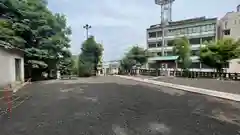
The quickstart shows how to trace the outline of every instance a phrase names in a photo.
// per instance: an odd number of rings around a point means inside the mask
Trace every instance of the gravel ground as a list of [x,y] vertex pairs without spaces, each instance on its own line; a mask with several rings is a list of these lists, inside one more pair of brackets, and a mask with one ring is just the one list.
[[14,109],[9,120],[5,115],[0,116],[0,134],[3,135],[240,135],[240,103],[228,101],[206,96],[186,92],[158,86],[123,79],[116,77],[109,76],[107,77],[83,78],[76,80],[45,81],[32,84],[22,90],[28,93],[31,97],[18,107]]
[[194,79],[184,78],[166,77],[162,77],[153,80],[159,80],[159,81],[171,83],[184,85],[189,86],[214,90],[224,92],[232,93],[236,94],[240,94],[240,81],[228,81],[212,79]]
[[[6,92],[2,92],[1,91],[2,95],[0,95],[0,116],[6,113],[8,108],[11,107],[11,108],[15,108],[19,106],[19,105],[23,103],[24,100],[28,100],[29,99],[31,95],[28,94],[30,94],[28,90],[27,90],[27,86],[23,86],[25,87],[22,89],[26,89],[26,90],[18,91],[17,93],[13,93],[11,92],[7,93],[7,94],[6,96]],[[6,97],[8,94],[8,98]]]

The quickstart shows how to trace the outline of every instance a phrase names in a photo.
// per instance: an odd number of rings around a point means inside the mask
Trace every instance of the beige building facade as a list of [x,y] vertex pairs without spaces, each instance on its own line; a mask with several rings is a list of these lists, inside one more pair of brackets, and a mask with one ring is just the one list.
[[[226,15],[219,20],[218,37],[218,38],[222,39],[223,38],[233,38],[235,40],[240,40],[240,5],[238,5],[236,11],[226,13]],[[240,59],[234,59],[229,62],[229,69],[228,67],[227,72],[233,72],[240,73]]]
[[240,39],[240,11],[236,11],[238,12],[228,12],[224,17],[219,20],[219,37],[221,38],[225,38],[229,37],[235,39],[235,40]]

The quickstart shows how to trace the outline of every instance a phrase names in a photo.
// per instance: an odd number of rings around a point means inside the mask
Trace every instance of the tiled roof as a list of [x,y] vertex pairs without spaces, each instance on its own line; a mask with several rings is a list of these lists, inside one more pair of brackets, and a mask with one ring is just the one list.
[[4,41],[1,41],[0,39],[0,47],[11,50],[18,50],[24,52],[26,51],[20,48],[15,47],[8,43]]

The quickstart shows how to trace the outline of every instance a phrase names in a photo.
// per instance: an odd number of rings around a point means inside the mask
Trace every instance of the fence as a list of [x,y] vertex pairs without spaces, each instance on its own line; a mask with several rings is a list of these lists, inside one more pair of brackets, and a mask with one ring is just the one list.
[[240,73],[233,73],[217,72],[204,72],[188,71],[170,71],[170,76],[182,77],[195,78],[207,78],[212,79],[210,78],[214,79],[219,78],[227,80],[240,80]]
[[[150,76],[172,76],[179,77],[196,78],[210,78],[214,79],[218,78],[226,80],[235,80],[240,81],[240,73],[236,73],[214,72],[209,72],[191,71],[184,71],[172,70],[168,70],[150,69],[140,69],[139,71],[139,75]],[[120,73],[120,74],[129,75],[136,75],[138,74],[137,70],[133,69],[135,70],[128,70],[121,72]]]

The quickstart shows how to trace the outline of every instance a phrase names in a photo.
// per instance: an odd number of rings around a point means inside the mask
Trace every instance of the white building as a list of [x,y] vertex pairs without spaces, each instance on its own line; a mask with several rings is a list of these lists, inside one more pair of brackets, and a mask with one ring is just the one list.
[[21,51],[5,45],[0,44],[0,87],[3,87],[9,84],[13,85],[15,83],[19,82],[23,82],[24,80],[24,53]]
[[119,70],[119,65],[120,65],[118,61],[112,61],[110,62],[104,62],[103,65],[103,73],[104,75],[111,74],[118,74]]
[[[166,44],[164,47],[162,44],[162,29],[161,24],[149,26],[151,27],[147,29],[147,48],[149,52],[153,53],[153,57],[149,58],[147,67],[150,68],[156,68],[156,67],[160,68],[162,64],[166,64],[166,68],[176,68],[176,61],[178,57],[179,56],[174,56],[173,51],[173,41],[177,38],[183,37],[187,37],[188,38],[191,45],[192,51],[192,56],[191,58],[193,63],[192,64],[190,68],[195,69],[207,69],[212,70],[207,66],[199,62],[200,46],[206,41],[208,41],[215,40],[217,36],[217,18],[212,18],[200,17],[198,18],[194,18],[185,20],[175,21],[170,22],[166,27],[165,25],[165,30],[168,32],[165,35]],[[162,56],[162,48],[164,51],[164,56]]]

